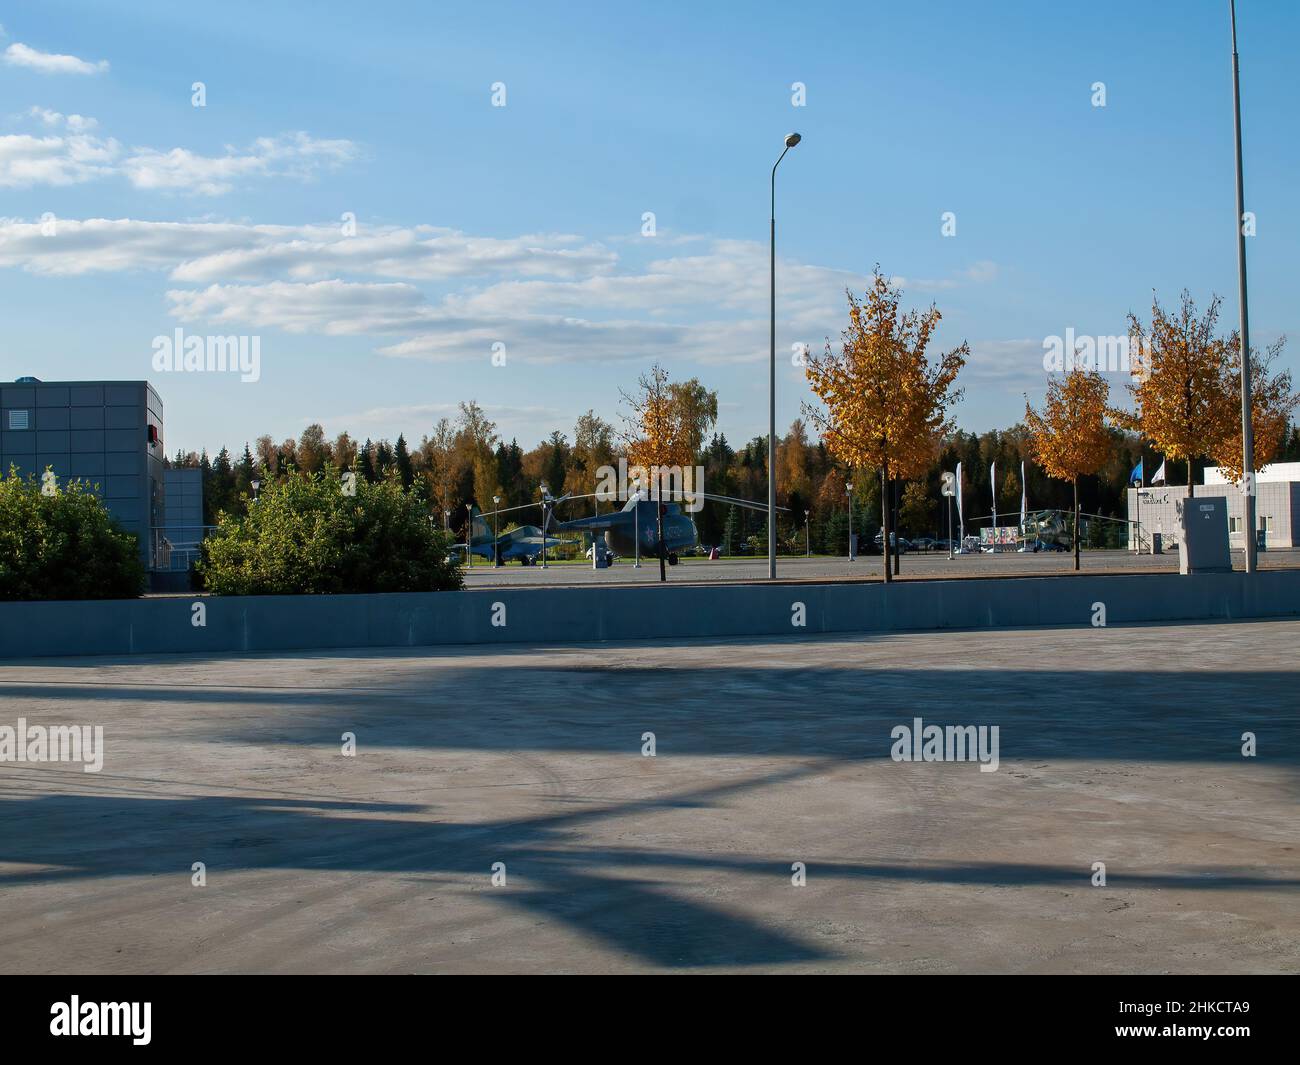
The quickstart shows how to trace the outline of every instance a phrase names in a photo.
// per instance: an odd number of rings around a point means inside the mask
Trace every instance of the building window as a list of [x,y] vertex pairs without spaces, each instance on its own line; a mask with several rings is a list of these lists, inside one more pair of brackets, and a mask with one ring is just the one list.
[[26,430],[30,428],[29,417],[29,411],[24,409],[12,409],[8,411],[8,429],[13,430]]
[[1273,515],[1260,515],[1258,518],[1258,528],[1268,533],[1273,532]]
[[1236,534],[1241,532],[1242,518],[1238,516],[1229,516],[1229,530],[1230,534]]

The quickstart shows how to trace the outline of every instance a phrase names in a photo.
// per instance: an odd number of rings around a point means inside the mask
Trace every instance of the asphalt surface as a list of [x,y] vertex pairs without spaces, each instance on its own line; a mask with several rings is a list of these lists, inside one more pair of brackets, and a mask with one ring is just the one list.
[[[1300,828],[1299,621],[1153,627],[960,632],[680,644],[296,654],[271,656],[56,660],[0,666],[0,725],[103,725],[105,760],[98,774],[72,764],[0,762],[0,972],[110,972],[1293,972],[1300,967]],[[999,726],[999,764],[892,761],[893,729],[918,717],[930,724]],[[1258,756],[1242,757],[1242,733],[1255,733]],[[355,756],[341,754],[343,733],[356,735]],[[643,756],[644,733],[655,733],[655,757]],[[1096,862],[1106,863],[1106,885],[1093,886]],[[793,863],[804,863],[806,886],[793,884]],[[205,863],[205,886],[194,886],[194,862]]]
[[[946,553],[906,553],[900,560],[899,579],[946,579],[972,577],[1043,576],[1074,573],[1072,554],[1056,552],[958,555],[950,560]],[[545,568],[514,563],[494,568],[481,559],[464,571],[467,587],[513,587],[599,583],[611,584],[657,582],[661,578],[657,559],[643,559],[639,570],[631,560],[619,560],[610,568],[595,571],[590,564],[552,564]],[[783,556],[776,561],[779,580],[881,580],[883,560],[881,555],[864,555],[851,562],[846,558]],[[748,582],[768,579],[766,557],[757,560],[688,558],[666,569],[668,581],[690,583],[722,581]],[[1138,555],[1123,551],[1088,551],[1081,554],[1081,573],[1179,572],[1177,550],[1156,556]],[[1300,567],[1300,550],[1284,549],[1259,554],[1260,569]],[[1243,555],[1233,552],[1234,568],[1243,569]]]

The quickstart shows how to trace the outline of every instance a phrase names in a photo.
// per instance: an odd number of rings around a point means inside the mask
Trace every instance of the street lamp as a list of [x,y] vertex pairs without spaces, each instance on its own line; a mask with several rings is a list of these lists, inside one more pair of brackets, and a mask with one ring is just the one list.
[[552,498],[545,482],[540,484],[539,489],[542,499],[543,522],[542,537],[542,568],[547,569],[546,541],[549,524],[549,508]]
[[497,528],[497,517],[499,506],[501,500],[499,496],[493,495],[494,508],[493,529],[493,562],[496,567],[501,565],[499,553],[499,548]]
[[640,568],[639,553],[639,513],[640,509],[639,504],[641,500],[640,491],[640,474],[638,473],[633,480],[636,504],[634,508],[634,538],[635,542],[634,551],[634,568]]
[[252,479],[250,484],[254,494],[253,498],[253,502],[257,502],[258,494],[261,485],[261,481],[257,479]]
[[467,564],[471,569],[473,565],[473,560],[472,543],[473,533],[472,522],[474,503],[471,501],[466,504],[467,516],[467,533],[466,544]]
[[775,331],[775,180],[777,168],[789,149],[800,143],[801,137],[799,133],[791,133],[785,138],[783,151],[773,167],[771,174],[770,270],[770,365],[769,390],[768,482],[768,514],[767,529],[768,551],[768,577],[773,580],[776,576],[776,481],[775,464],[776,460],[775,429],[776,348]]
[[848,554],[848,561],[854,561],[855,557],[852,527],[852,502],[853,486],[851,481],[846,483],[846,489],[848,500],[849,535]]
[[1248,328],[1247,275],[1244,223],[1244,187],[1242,155],[1240,92],[1235,13],[1235,0],[1230,0],[1236,178],[1236,223],[1238,252],[1240,368],[1242,411],[1241,416],[1243,444],[1242,483],[1246,490],[1244,496],[1244,523],[1245,569],[1248,574],[1256,572],[1256,519],[1249,333]]
[[810,549],[810,542],[809,519],[810,511],[805,509],[806,552],[806,557],[811,558]]

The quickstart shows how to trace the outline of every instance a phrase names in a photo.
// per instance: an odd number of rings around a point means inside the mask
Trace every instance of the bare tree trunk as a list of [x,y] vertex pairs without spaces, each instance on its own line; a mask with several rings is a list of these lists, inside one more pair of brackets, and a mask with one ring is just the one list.
[[1076,571],[1080,570],[1080,512],[1078,492],[1078,481],[1076,476],[1073,481],[1074,501],[1074,567]]
[[883,462],[881,474],[882,492],[881,498],[882,508],[882,536],[883,578],[886,583],[890,583],[892,579],[890,563],[890,532],[889,509],[890,503],[887,490],[888,482],[888,463],[887,459]]

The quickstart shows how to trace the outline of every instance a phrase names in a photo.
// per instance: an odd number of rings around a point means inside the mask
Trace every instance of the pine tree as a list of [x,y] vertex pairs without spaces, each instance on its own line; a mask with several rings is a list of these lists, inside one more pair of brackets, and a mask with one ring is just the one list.
[[395,447],[394,463],[398,472],[404,489],[410,489],[414,479],[414,472],[404,435],[399,434]]
[[378,480],[373,460],[373,446],[371,441],[368,437],[358,453],[357,462],[360,471],[364,479],[370,483],[374,483]]

